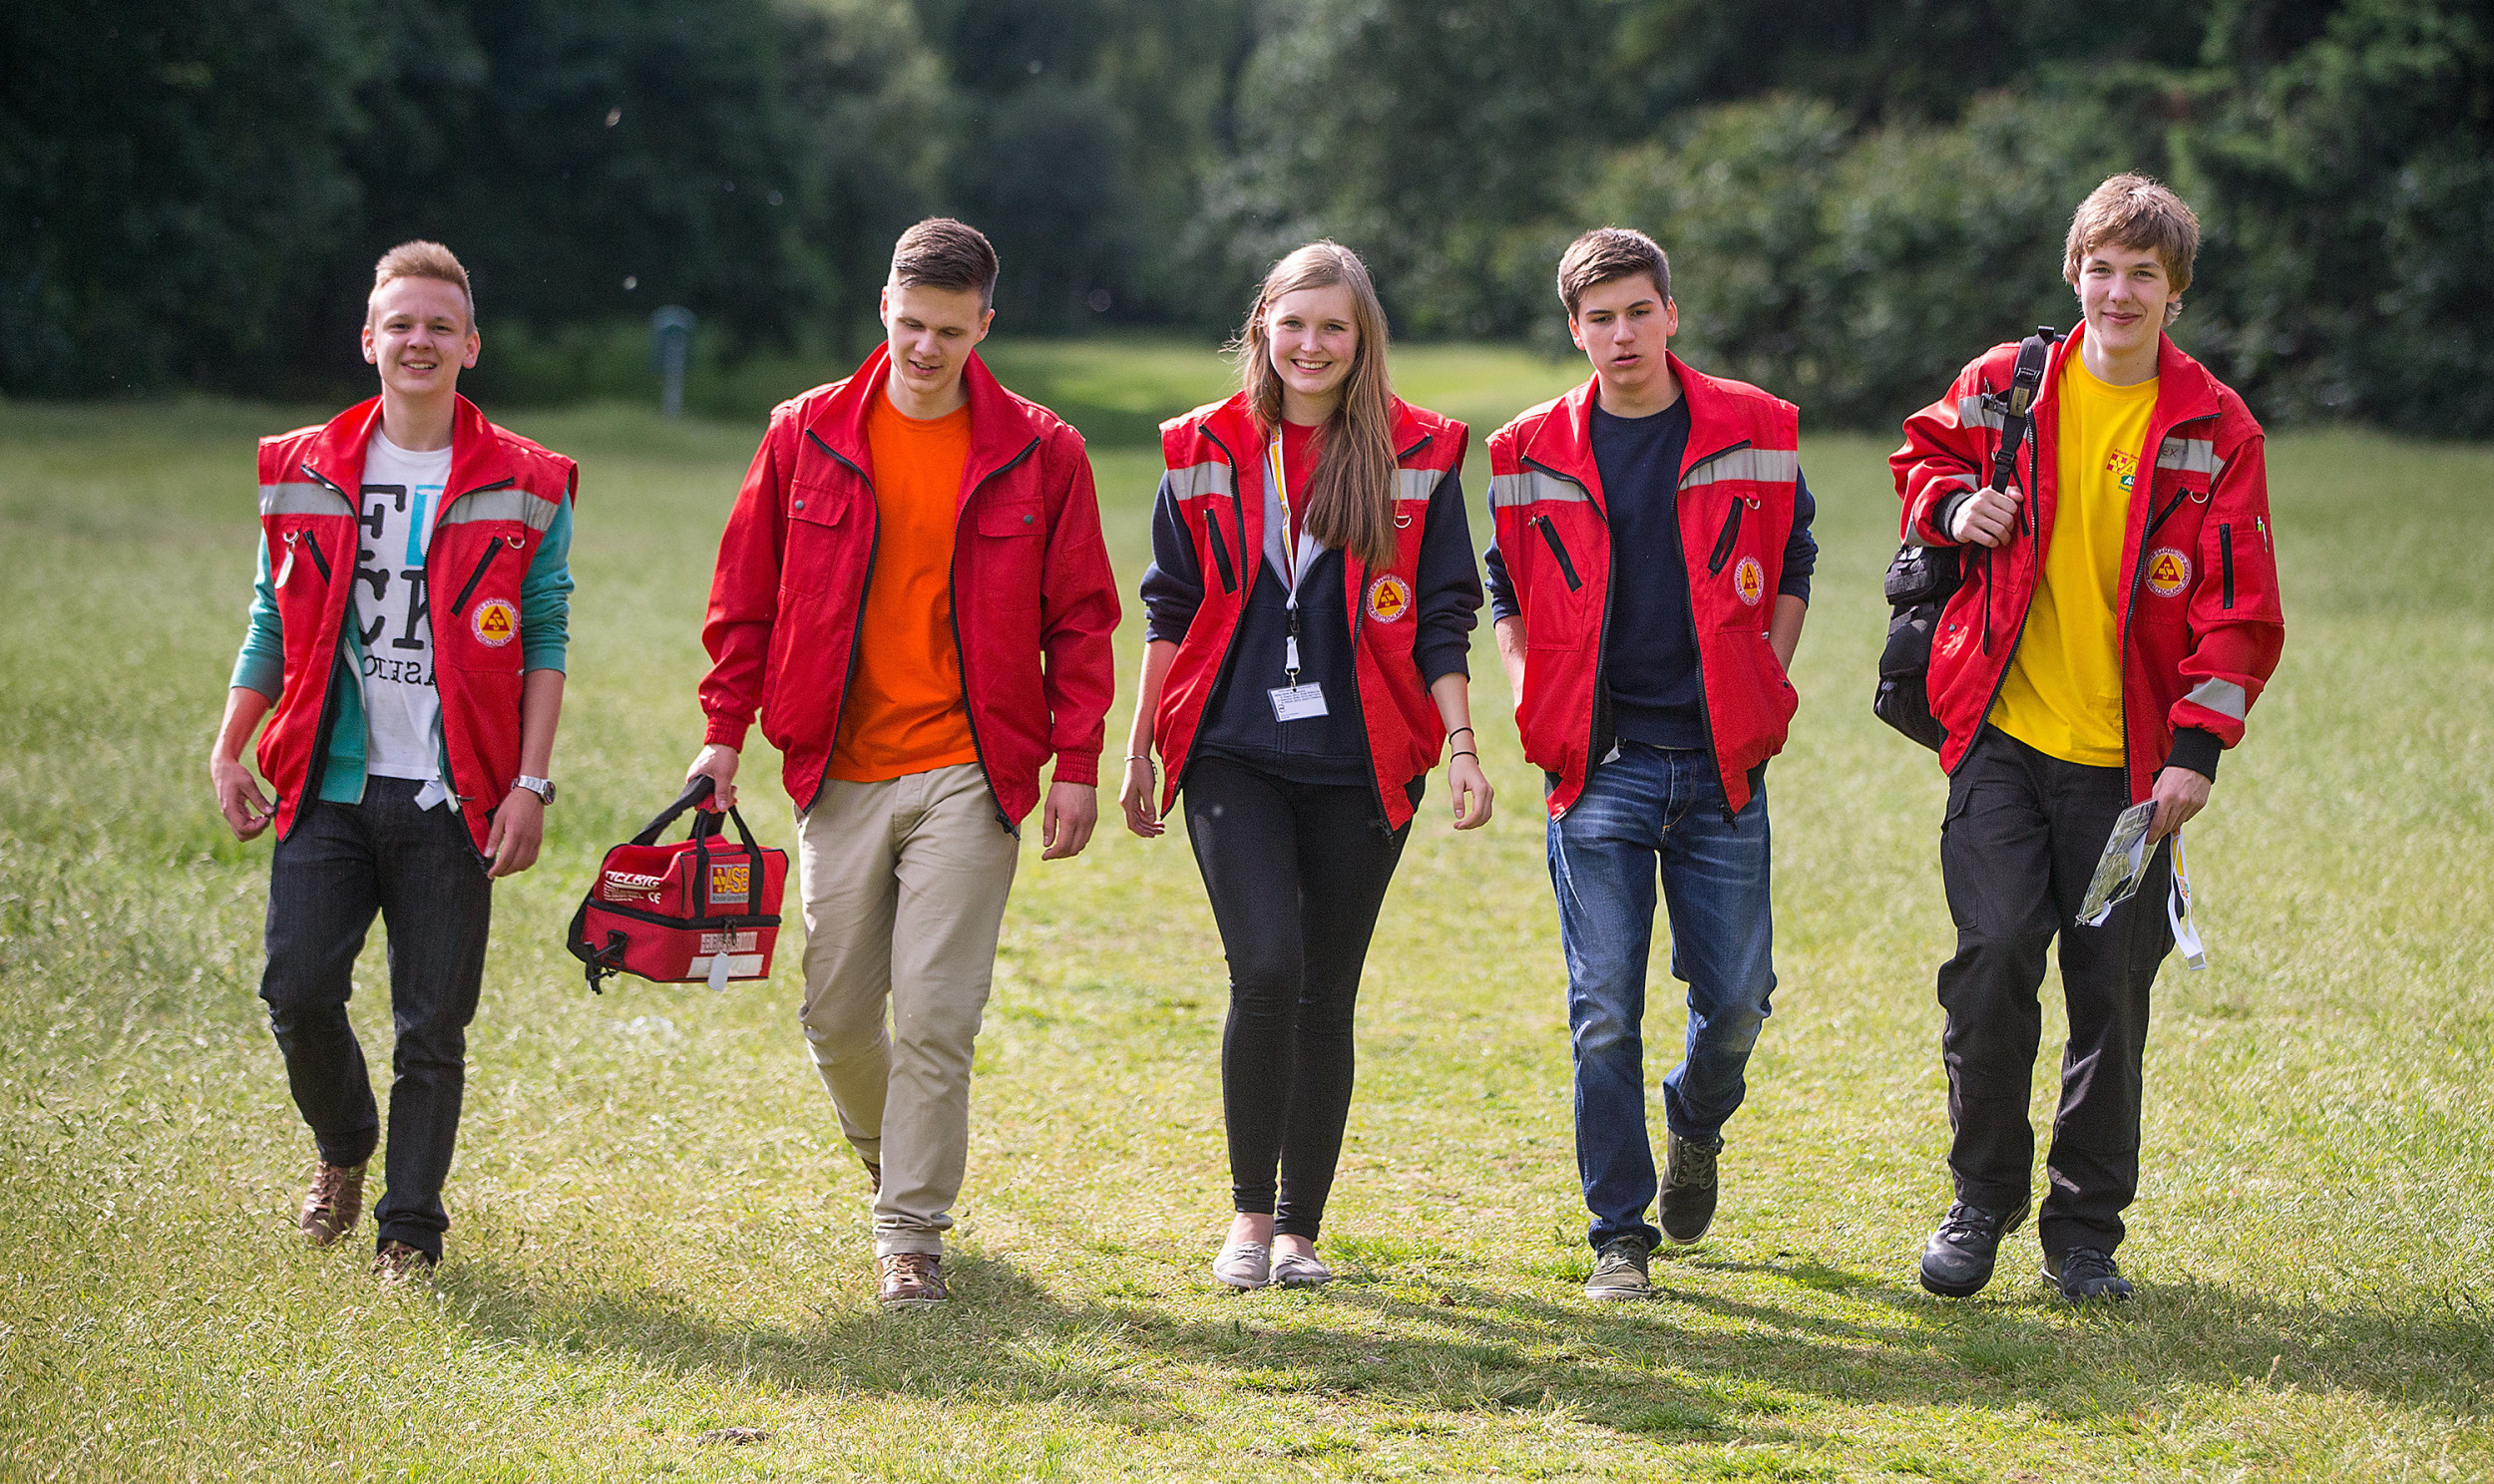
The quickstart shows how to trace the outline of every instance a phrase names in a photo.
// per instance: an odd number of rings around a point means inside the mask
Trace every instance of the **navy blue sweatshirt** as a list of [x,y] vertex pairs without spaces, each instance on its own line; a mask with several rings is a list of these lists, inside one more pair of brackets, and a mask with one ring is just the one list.
[[[1639,418],[1618,417],[1595,405],[1591,410],[1592,446],[1604,495],[1611,546],[1611,595],[1603,677],[1616,737],[1667,748],[1708,749],[1687,567],[1677,517],[1678,478],[1692,424],[1684,397],[1662,412]],[[1797,472],[1794,523],[1786,548],[1778,592],[1808,599],[1818,550],[1810,532],[1816,502]],[[1487,556],[1493,621],[1520,613],[1500,555],[1493,547]]]
[[[1311,565],[1299,589],[1301,682],[1323,685],[1327,716],[1279,722],[1267,691],[1290,683],[1284,667],[1288,591],[1271,561],[1257,559],[1255,580],[1195,740],[1195,753],[1220,755],[1293,783],[1371,786],[1374,773],[1355,690],[1353,649],[1345,604],[1344,555],[1330,549]],[[1484,596],[1469,548],[1468,524],[1458,474],[1450,470],[1430,500],[1417,570],[1415,656],[1425,685],[1451,673],[1468,675],[1468,639]],[[1153,560],[1140,583],[1148,640],[1183,641],[1202,599],[1203,583],[1193,541],[1163,480],[1153,518]]]

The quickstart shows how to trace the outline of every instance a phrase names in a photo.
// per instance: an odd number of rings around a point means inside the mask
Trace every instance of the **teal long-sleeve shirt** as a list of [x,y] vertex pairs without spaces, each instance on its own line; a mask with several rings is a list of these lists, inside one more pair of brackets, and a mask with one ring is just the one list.
[[[521,640],[524,670],[565,670],[570,596],[575,586],[567,561],[574,521],[570,500],[562,501],[522,583]],[[340,696],[318,798],[326,802],[360,803],[366,780],[367,736],[361,682],[363,651],[355,623],[342,623],[333,682]],[[248,625],[229,685],[255,690],[275,701],[283,687],[283,641],[268,551],[264,534],[258,552]]]

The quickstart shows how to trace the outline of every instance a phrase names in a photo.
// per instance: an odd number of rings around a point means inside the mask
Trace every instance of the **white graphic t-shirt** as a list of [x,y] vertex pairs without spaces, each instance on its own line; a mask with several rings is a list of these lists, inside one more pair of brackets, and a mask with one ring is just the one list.
[[446,796],[438,785],[439,752],[436,740],[440,699],[435,684],[425,558],[452,462],[452,449],[416,453],[397,448],[376,429],[368,444],[359,497],[361,519],[352,607],[362,652],[362,691],[368,728],[366,770],[369,776],[435,781],[417,800],[427,809]]

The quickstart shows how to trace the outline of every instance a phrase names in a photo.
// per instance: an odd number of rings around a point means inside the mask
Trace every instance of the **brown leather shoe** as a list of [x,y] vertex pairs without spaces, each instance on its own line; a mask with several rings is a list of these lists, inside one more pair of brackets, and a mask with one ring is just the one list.
[[433,1269],[439,1263],[435,1257],[405,1243],[390,1241],[381,1244],[373,1260],[372,1269],[374,1276],[386,1284],[402,1283]]
[[361,1213],[366,1165],[342,1167],[316,1161],[297,1223],[309,1244],[318,1247],[329,1246],[354,1228]]
[[949,1300],[949,1293],[939,1272],[940,1255],[920,1253],[894,1253],[878,1259],[879,1302],[887,1308],[923,1309],[935,1306]]

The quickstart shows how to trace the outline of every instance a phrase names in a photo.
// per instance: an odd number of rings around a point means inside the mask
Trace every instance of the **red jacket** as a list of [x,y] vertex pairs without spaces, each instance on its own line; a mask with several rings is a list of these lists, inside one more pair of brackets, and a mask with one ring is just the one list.
[[[1798,409],[1746,383],[1698,374],[1670,355],[1692,421],[1678,489],[1677,515],[1689,579],[1704,713],[1727,810],[1745,808],[1766,761],[1782,750],[1799,699],[1767,639],[1794,518],[1798,462]],[[1598,378],[1553,401],[1529,409],[1490,437],[1491,501],[1496,544],[1527,632],[1527,659],[1516,715],[1526,758],[1558,779],[1545,801],[1552,817],[1563,815],[1582,793],[1590,767],[1612,746],[1602,671],[1610,611],[1611,550],[1607,506],[1589,434]]]
[[[2131,798],[2145,801],[2162,766],[2176,763],[2213,777],[2221,750],[2241,741],[2247,713],[2281,657],[2283,625],[2266,489],[2263,431],[2239,397],[2168,339],[2160,344],[2157,398],[2137,464],[2154,478],[2134,484],[2122,560],[2128,574],[2120,607],[2123,731]],[[2021,634],[2053,532],[2060,373],[2083,339],[2083,325],[2059,345],[2034,405],[2029,440],[2013,484],[2028,493],[2010,543],[1987,554],[1969,547],[1965,581],[1945,606],[1935,633],[1928,680],[1932,711],[1946,733],[1939,761],[1952,771],[1985,723]],[[1965,366],[1942,398],[1904,420],[1905,443],[1890,458],[1906,539],[1925,545],[1953,544],[1935,524],[1950,496],[1985,484],[2003,420],[1990,399],[2008,385],[2018,347],[2003,343]]]
[[[481,855],[492,815],[520,772],[522,667],[521,584],[562,503],[576,495],[576,463],[488,422],[475,405],[460,397],[454,413],[452,469],[425,561],[448,788]],[[334,712],[329,699],[357,561],[359,489],[368,441],[381,416],[378,397],[349,409],[328,423],[261,440],[258,453],[259,503],[283,637],[284,682],[255,752],[259,769],[277,794],[276,828],[281,839],[292,832],[304,802],[317,797]]]
[[[1105,717],[1113,692],[1112,634],[1120,612],[1101,533],[1090,466],[1079,433],[1043,408],[1005,390],[974,353],[963,371],[972,425],[952,562],[953,621],[974,745],[1005,822],[1016,825],[1038,803],[1040,767],[1054,755],[1056,781],[1095,785]],[[883,395],[889,351],[880,346],[850,378],[814,389],[775,408],[722,535],[702,639],[714,663],[698,688],[708,741],[740,749],[758,708],[764,736],[782,751],[785,788],[802,809],[815,799],[834,747],[876,547],[878,518],[866,428],[873,397]]]
[[[1167,767],[1161,804],[1163,814],[1174,804],[1203,715],[1228,661],[1232,640],[1263,564],[1266,444],[1242,392],[1161,425],[1167,488],[1193,543],[1198,571],[1206,574],[1201,602],[1164,682],[1153,730]],[[1400,829],[1415,813],[1406,785],[1436,766],[1447,734],[1414,651],[1420,628],[1419,565],[1430,502],[1447,476],[1459,468],[1469,440],[1465,426],[1396,399],[1394,403],[1398,474],[1395,496],[1397,552],[1389,568],[1376,569],[1344,553],[1345,609],[1353,643],[1353,677],[1378,796],[1390,829]]]

